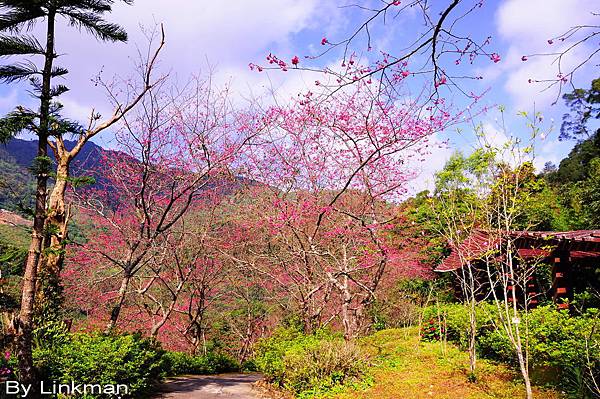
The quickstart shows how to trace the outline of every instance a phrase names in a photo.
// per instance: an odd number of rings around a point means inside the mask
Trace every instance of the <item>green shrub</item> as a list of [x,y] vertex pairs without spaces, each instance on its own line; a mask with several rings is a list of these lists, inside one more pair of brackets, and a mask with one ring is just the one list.
[[[422,337],[427,340],[438,340],[444,333],[440,330],[445,326],[445,335],[448,340],[456,343],[463,349],[468,348],[470,326],[469,315],[469,309],[463,304],[438,304],[440,305],[427,307],[423,311],[423,323],[422,328],[428,331],[422,330]],[[478,333],[479,336],[483,331],[491,330],[493,325],[491,315],[495,312],[495,308],[491,308],[491,304],[484,303],[478,305],[475,311]]]
[[163,357],[163,369],[167,375],[173,376],[187,374],[212,374],[232,371],[236,371],[240,369],[239,363],[227,355],[219,353],[210,353],[205,356],[194,356],[186,353],[178,352],[166,352]]
[[[105,336],[97,334],[78,333],[74,334],[61,333],[59,327],[52,325],[42,332],[36,330],[36,338],[40,339],[40,335],[50,339],[43,345],[36,345],[34,352],[34,359],[43,380],[67,383],[74,381],[78,384],[124,384],[128,386],[129,392],[129,397],[139,397],[148,392],[152,385],[161,379],[162,359],[163,352],[155,342],[136,334]],[[106,396],[98,395],[88,395],[87,398],[101,398]]]
[[479,331],[477,338],[477,348],[479,355],[488,359],[494,360],[506,363],[516,367],[518,364],[515,354],[515,350],[504,331],[495,329],[486,329],[488,330]]
[[[600,322],[597,318],[597,309],[590,309],[582,316],[571,316],[567,310],[558,311],[554,305],[537,307],[522,317],[522,333],[524,338],[528,339],[531,361],[534,366],[551,367],[562,369],[567,365],[578,364],[586,357],[596,358],[600,355],[598,345],[600,338]],[[512,347],[504,331],[487,328],[480,330],[478,340],[479,348],[484,356],[504,361],[511,361],[514,356]]]
[[600,392],[592,393],[600,377],[600,322],[597,309],[589,309],[580,316],[570,316],[568,311],[558,311],[555,306],[539,307],[532,311],[529,318],[530,332],[530,351],[534,366],[551,367],[560,371],[560,385],[566,391],[580,398],[590,398],[600,396]]
[[186,353],[180,352],[168,352],[163,355],[163,369],[167,375],[172,376],[187,374],[192,374],[196,373],[199,366],[198,362],[196,362],[194,357]]
[[269,381],[285,389],[302,396],[308,396],[323,392],[346,383],[357,380],[364,375],[367,365],[367,357],[359,347],[351,343],[345,342],[341,337],[322,331],[312,335],[304,335],[296,329],[289,328],[277,330],[270,338],[263,340],[257,345],[255,363],[258,369],[263,372]]
[[599,354],[598,343],[600,339],[600,322],[597,318],[598,310],[590,309],[583,316],[571,317],[567,311],[557,311],[554,305],[535,309],[531,313],[529,318],[530,332],[530,342],[532,353],[535,357],[535,361],[541,364],[561,367],[566,364],[572,364],[579,363],[586,355],[586,348],[592,350],[592,356],[597,358]]
[[240,365],[238,361],[227,354],[223,353],[209,353],[207,356],[208,361],[212,364],[215,371],[217,373],[236,371],[240,370]]
[[[435,306],[431,306],[424,309],[423,314],[422,336],[423,340],[439,340],[442,335],[440,328],[446,327],[446,338],[464,350],[468,348],[470,332],[469,309],[463,304],[442,304]],[[477,329],[476,336],[479,355],[483,357],[512,364],[515,360],[514,349],[503,330],[499,330],[494,327],[494,318],[498,311],[494,304],[486,303],[479,303],[475,310]]]
[[[561,387],[575,386],[578,380],[581,385],[567,390],[577,392],[585,388],[592,376],[597,380],[600,375],[600,322],[598,309],[589,309],[581,316],[571,316],[567,310],[559,311],[554,304],[533,309],[527,315],[521,314],[521,332],[529,352],[530,365],[535,368],[550,368],[559,371],[559,379],[554,382]],[[496,318],[498,311],[495,304],[483,303],[476,308],[477,327],[477,349],[480,356],[517,366],[515,350],[503,328],[495,328],[493,324],[500,326]],[[422,328],[422,336],[424,340],[438,340],[441,335],[439,317],[443,320],[442,325],[446,324],[447,338],[465,349],[468,342],[469,316],[468,309],[462,304],[444,304],[437,307],[429,307],[424,310],[424,322]]]
[[253,372],[258,371],[258,369],[254,359],[247,359],[249,360],[245,360],[240,366],[240,370],[246,372]]

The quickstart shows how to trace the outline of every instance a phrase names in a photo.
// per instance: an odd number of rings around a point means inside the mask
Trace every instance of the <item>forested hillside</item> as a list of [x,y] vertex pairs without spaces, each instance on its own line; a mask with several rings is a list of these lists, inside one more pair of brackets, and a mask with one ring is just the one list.
[[[9,210],[24,214],[30,213],[32,208],[35,188],[35,177],[30,170],[35,157],[38,144],[38,140],[26,140],[15,138],[4,145],[0,143],[0,188],[0,208]],[[99,166],[105,150],[93,143],[89,143],[73,166],[74,170],[74,176],[84,176],[99,177]],[[67,148],[72,148],[76,142],[67,140],[65,143]],[[50,150],[50,157],[54,163],[56,161]]]
[[564,116],[561,137],[566,141],[571,140],[577,143],[566,158],[559,163],[558,167],[548,164],[542,173],[543,177],[550,184],[557,194],[558,201],[565,210],[565,221],[570,229],[600,229],[600,129],[597,124],[600,119],[600,78],[592,81],[588,89],[578,89],[564,96],[567,103],[570,107],[570,112]]

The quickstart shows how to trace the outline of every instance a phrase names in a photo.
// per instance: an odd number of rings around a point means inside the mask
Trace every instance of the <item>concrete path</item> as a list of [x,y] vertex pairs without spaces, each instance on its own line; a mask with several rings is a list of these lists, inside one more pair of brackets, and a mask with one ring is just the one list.
[[229,373],[209,376],[195,376],[181,377],[168,382],[163,386],[164,392],[160,398],[168,399],[218,399],[222,398],[237,399],[255,399],[260,397],[253,391],[252,384],[263,377],[257,373]]

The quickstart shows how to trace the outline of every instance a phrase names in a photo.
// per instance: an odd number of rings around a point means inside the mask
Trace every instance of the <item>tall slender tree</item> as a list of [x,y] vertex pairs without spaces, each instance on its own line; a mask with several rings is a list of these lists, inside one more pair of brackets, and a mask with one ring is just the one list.
[[[73,162],[89,140],[103,131],[116,124],[140,102],[157,83],[163,80],[164,76],[153,79],[153,72],[160,52],[164,45],[164,30],[160,28],[160,40],[154,51],[148,51],[147,58],[140,60],[143,67],[140,84],[136,83],[127,83],[127,97],[122,101],[106,86],[110,99],[114,106],[114,113],[105,120],[101,121],[99,115],[92,110],[87,127],[80,130],[74,148],[68,148],[61,134],[49,140],[48,144],[52,151],[56,160],[55,183],[48,197],[45,230],[44,248],[39,263],[40,279],[44,282],[43,286],[38,288],[38,312],[46,317],[59,317],[62,304],[62,292],[60,276],[63,266],[68,233],[69,215],[69,209],[66,199],[67,188],[69,184],[81,182],[82,178],[74,178],[71,174],[71,166]],[[153,45],[157,29],[147,37],[149,42],[149,50]]]
[[[84,129],[77,123],[60,116],[62,105],[55,100],[70,89],[63,84],[52,85],[54,78],[65,76],[69,70],[54,64],[59,55],[55,51],[56,22],[62,16],[70,26],[86,31],[99,40],[114,42],[125,42],[128,36],[121,26],[104,21],[104,15],[112,11],[115,0],[0,0],[0,57],[19,57],[16,63],[0,66],[0,82],[7,83],[28,81],[32,88],[31,93],[40,102],[37,110],[20,106],[0,120],[0,139],[5,141],[26,130],[38,136],[38,151],[32,168],[37,177],[37,182],[33,230],[23,280],[21,309],[18,320],[18,335],[17,342],[21,383],[34,383],[35,376],[31,350],[35,294],[38,281],[38,265],[42,251],[47,213],[46,202],[48,178],[51,174],[51,161],[48,155],[48,137],[60,138],[64,133],[81,134]],[[38,23],[44,23],[46,39],[45,46],[29,32]],[[41,58],[41,70],[36,61],[37,57]],[[119,0],[130,5],[134,0]]]

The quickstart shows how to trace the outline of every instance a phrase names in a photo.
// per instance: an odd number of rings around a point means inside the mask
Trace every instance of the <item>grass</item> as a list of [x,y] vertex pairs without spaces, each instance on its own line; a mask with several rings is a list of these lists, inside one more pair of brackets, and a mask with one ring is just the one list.
[[[490,398],[509,399],[525,397],[524,388],[516,373],[505,366],[481,359],[477,363],[477,382],[468,382],[468,354],[449,343],[444,346],[439,342],[420,342],[415,328],[402,329],[384,330],[361,340],[361,344],[372,355],[373,365],[370,371],[373,382],[370,387],[360,390],[348,388],[341,393],[328,396],[338,399],[395,399],[399,398],[414,399],[428,398],[449,399],[463,398],[468,399],[486,399]],[[534,391],[534,398],[557,399],[565,397],[558,392],[537,387]]]

